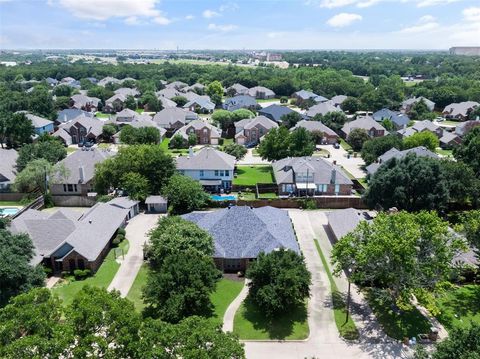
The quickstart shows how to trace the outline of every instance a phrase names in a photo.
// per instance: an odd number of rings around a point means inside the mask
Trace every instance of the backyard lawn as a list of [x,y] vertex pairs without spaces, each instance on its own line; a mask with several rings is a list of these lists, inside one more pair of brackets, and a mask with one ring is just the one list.
[[0,207],[13,206],[23,206],[22,201],[0,201]]
[[233,185],[251,185],[253,186],[258,183],[274,183],[272,168],[271,166],[237,166],[237,177],[233,181]]
[[461,327],[465,327],[469,325],[471,321],[475,322],[480,324],[480,286],[471,284],[472,285],[456,286],[449,290],[437,300],[437,305],[442,313],[436,316],[439,321],[445,326],[448,331],[454,328]]
[[[74,280],[57,284],[56,286],[52,288],[53,293],[57,294],[63,301],[64,305],[68,305],[72,302],[73,298],[84,286],[88,285],[103,288],[107,288],[121,265],[115,260],[115,248],[112,248],[109,252],[104,261],[98,270],[93,276],[83,280]],[[124,240],[118,247],[123,249],[125,253],[128,249],[128,241]]]
[[210,296],[212,303],[214,307],[214,314],[211,319],[216,323],[221,325],[223,322],[223,317],[227,308],[232,301],[237,297],[241,290],[244,284],[244,280],[234,280],[227,278],[222,278],[217,284],[216,290]]
[[233,332],[239,336],[242,340],[269,340],[273,339],[282,340],[298,340],[305,339],[309,336],[309,331],[307,319],[307,308],[306,303],[299,307],[289,311],[283,315],[270,320],[266,318],[263,312],[254,304],[250,302],[247,298],[237,311],[234,320],[234,328]]
[[446,150],[439,148],[437,148],[436,150],[436,154],[437,153],[443,156],[452,156],[453,151],[451,150]]
[[142,292],[143,288],[146,284],[147,280],[148,268],[144,263],[141,267],[127,295],[127,299],[131,300],[134,304],[136,311],[140,312],[144,309],[145,305],[142,298]]
[[110,114],[100,112],[96,112],[95,117],[102,119],[108,119],[110,116]]
[[267,193],[260,193],[259,196],[260,199],[277,199],[278,197],[279,196],[275,193],[273,192],[269,192]]
[[166,138],[162,140],[162,141],[160,144],[161,148],[168,153],[170,153],[174,155],[185,154],[189,153],[189,149],[173,149],[169,148],[170,139]]

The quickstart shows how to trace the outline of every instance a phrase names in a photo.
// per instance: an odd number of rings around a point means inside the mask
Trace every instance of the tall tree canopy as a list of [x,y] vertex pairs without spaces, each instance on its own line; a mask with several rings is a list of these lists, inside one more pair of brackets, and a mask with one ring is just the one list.
[[461,144],[457,146],[453,149],[453,154],[456,159],[462,161],[472,167],[475,172],[477,176],[480,175],[480,127],[476,127],[471,129],[464,138]]
[[366,164],[368,165],[376,161],[378,157],[382,155],[389,150],[393,148],[400,150],[402,149],[402,140],[398,136],[394,135],[389,135],[385,136],[377,137],[367,140],[363,145],[361,151],[361,155]]
[[203,208],[207,203],[209,199],[208,195],[204,190],[202,185],[197,181],[187,176],[176,174],[171,177],[169,182],[162,192],[168,199],[169,204],[172,214],[181,214],[186,213]]
[[435,152],[437,147],[439,147],[439,140],[436,135],[429,131],[422,131],[424,132],[419,132],[407,137],[403,141],[403,147],[406,149],[422,146],[428,149],[433,152]]
[[68,155],[65,147],[58,138],[53,137],[49,135],[41,135],[38,141],[32,144],[26,144],[21,147],[18,152],[17,165],[17,170],[19,171],[23,170],[30,161],[41,158],[46,159],[49,163],[54,164],[63,159]]
[[315,141],[312,135],[304,128],[298,128],[290,132],[286,127],[281,126],[278,128],[273,128],[266,134],[258,147],[258,151],[261,157],[270,161],[277,160],[288,157],[293,157],[308,156],[312,155],[315,149]]

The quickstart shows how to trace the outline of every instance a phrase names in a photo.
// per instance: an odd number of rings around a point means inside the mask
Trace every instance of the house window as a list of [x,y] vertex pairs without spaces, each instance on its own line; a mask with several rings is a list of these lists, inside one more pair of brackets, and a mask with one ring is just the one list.
[[335,187],[335,192],[337,195],[340,191],[340,185],[336,184]]
[[215,176],[218,176],[219,175],[219,171],[217,170],[215,170],[214,173]]
[[74,186],[74,191],[77,192],[77,185],[76,184],[72,185]]
[[67,186],[68,188],[68,192],[73,192],[73,185],[72,184],[68,184]]
[[67,192],[67,185],[65,184],[63,184],[63,191],[66,192]]
[[222,170],[219,171],[221,177],[225,176],[224,175],[224,171]]
[[200,177],[203,177],[204,175],[204,170],[200,170]]
[[225,176],[229,176],[229,170],[225,170]]

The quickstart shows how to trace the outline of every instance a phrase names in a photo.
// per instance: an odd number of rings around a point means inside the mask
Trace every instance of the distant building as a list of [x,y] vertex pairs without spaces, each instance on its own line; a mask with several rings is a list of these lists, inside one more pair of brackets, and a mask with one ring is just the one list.
[[480,47],[476,46],[472,46],[470,47],[464,46],[466,47],[453,47],[449,49],[450,54],[453,55],[461,55],[476,56],[480,56]]

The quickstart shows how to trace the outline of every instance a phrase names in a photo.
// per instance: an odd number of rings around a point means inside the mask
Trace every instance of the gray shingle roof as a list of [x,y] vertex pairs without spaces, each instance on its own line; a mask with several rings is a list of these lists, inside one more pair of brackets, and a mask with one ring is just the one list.
[[197,152],[192,156],[180,156],[176,158],[177,168],[179,170],[233,170],[235,165],[236,160],[235,157],[221,151],[219,151],[211,147],[205,147]]
[[166,85],[165,87],[169,89],[169,88],[173,88],[178,90],[188,86],[188,84],[180,81],[175,81]]
[[368,116],[363,116],[365,117],[360,117],[353,121],[345,123],[346,124],[342,127],[342,131],[348,136],[349,133],[354,129],[363,129],[367,131],[368,131],[373,128],[376,130],[382,130],[386,133],[387,131],[383,126],[375,121],[372,117]]
[[330,112],[343,112],[341,109],[335,106],[329,101],[325,102],[322,102],[315,105],[309,108],[306,114],[309,117],[313,117],[318,114],[324,115]]
[[188,131],[192,128],[196,130],[200,130],[204,128],[208,128],[210,131],[210,138],[220,138],[221,136],[221,129],[218,128],[206,121],[201,119],[197,119],[199,120],[194,120],[186,124],[175,132],[172,137],[176,135],[181,135],[184,139],[188,139],[189,134]]
[[423,146],[419,146],[401,151],[395,148],[389,150],[379,157],[377,163],[373,163],[366,167],[367,173],[373,175],[378,169],[382,164],[393,158],[401,159],[410,153],[413,153],[420,157],[428,157],[436,159],[439,159],[439,156]]
[[137,89],[133,88],[120,88],[114,91],[115,94],[120,94],[126,97],[128,96],[132,96],[135,97],[139,95],[140,95],[140,93]]
[[328,223],[337,241],[346,235],[351,232],[357,227],[359,223],[365,219],[361,212],[353,208],[349,208],[345,209],[333,211],[327,214]]
[[402,102],[402,108],[405,109],[412,106],[418,102],[419,102],[422,100],[424,101],[430,111],[433,111],[435,104],[434,102],[424,97],[413,97]]
[[273,104],[271,105],[266,107],[259,110],[258,109],[258,114],[266,117],[272,120],[277,122],[281,122],[281,116],[296,112],[296,111],[293,110],[286,106],[282,106],[277,104]]
[[470,111],[479,106],[480,105],[478,102],[472,101],[464,101],[466,102],[454,103],[453,103],[445,107],[444,111],[443,109],[443,114],[454,117],[463,116],[461,117],[466,117]]
[[180,108],[166,108],[155,114],[153,120],[162,127],[167,128],[171,127],[171,125],[177,122],[180,122],[184,124],[190,121],[195,120],[199,117],[196,113]]
[[13,182],[16,177],[16,163],[18,156],[17,150],[11,149],[4,149],[0,148],[0,182]]
[[415,123],[412,127],[412,128],[418,132],[423,132],[421,131],[427,130],[431,132],[435,132],[435,131],[439,130],[440,127],[436,125],[431,121],[427,120],[422,120],[424,121],[419,121]]
[[83,168],[84,178],[83,184],[93,179],[94,175],[95,165],[98,163],[102,162],[113,155],[111,152],[104,151],[94,148],[96,149],[85,151],[76,151],[61,161],[59,163],[65,166],[69,173],[66,179],[61,181],[61,183],[66,183],[73,184],[80,183],[80,168]]
[[42,117],[34,115],[34,114],[27,113],[26,116],[32,123],[35,128],[39,128],[53,124],[53,121],[51,121]]
[[65,109],[59,112],[58,111],[57,119],[56,121],[60,123],[65,123],[73,120],[81,116],[90,117],[94,117],[93,113],[77,109]]
[[323,124],[322,122],[318,121],[301,120],[290,130],[292,131],[297,128],[304,128],[308,131],[320,131],[330,136],[338,136],[333,130]]
[[120,84],[122,81],[118,79],[111,77],[110,78],[109,76],[104,78],[99,81],[98,81],[97,85],[100,86],[104,87],[109,83]]
[[227,91],[231,90],[235,91],[235,94],[242,95],[247,93],[248,89],[248,88],[238,83],[236,83],[234,84],[228,88],[227,87]]
[[245,95],[239,95],[226,99],[223,105],[222,106],[225,110],[234,111],[241,108],[255,108],[259,106],[255,99],[253,97]]
[[338,106],[342,104],[348,97],[345,95],[337,95],[333,97],[332,97],[330,101],[336,106]]
[[214,257],[219,258],[256,258],[260,252],[268,253],[278,248],[285,248],[301,253],[293,231],[291,221],[286,211],[271,207],[252,208],[245,206],[233,206],[233,207],[212,212],[196,212],[184,215],[182,217],[197,224],[200,227],[208,231],[214,239],[215,249]]
[[275,94],[272,90],[262,86],[256,86],[251,88],[245,93],[248,95],[253,97],[257,97],[260,93],[264,94],[264,96],[271,97],[275,96]]
[[446,131],[444,131],[442,136],[439,141],[443,144],[448,144],[453,141],[459,143],[461,141],[459,136],[454,133]]
[[480,126],[480,120],[471,120],[460,123],[456,126],[455,131],[456,134],[461,137],[465,136],[471,129],[477,126]]
[[179,96],[185,97],[185,94],[180,92],[177,90],[173,88],[166,88],[156,92],[157,97],[160,96],[170,99]]
[[114,198],[108,202],[111,205],[116,206],[120,208],[127,209],[131,209],[131,208],[139,203],[139,201],[130,199],[129,197],[117,197],[115,198]]
[[173,108],[177,107],[177,103],[176,103],[170,99],[167,98],[162,96],[157,96],[158,100],[161,102],[164,109],[167,108]]
[[97,107],[99,102],[100,102],[100,99],[93,97],[86,96],[86,95],[77,94],[72,96],[70,98],[74,103],[75,108],[80,108],[88,105],[89,104],[93,105],[93,106]]
[[209,111],[213,111],[215,109],[215,105],[211,100],[209,96],[198,96],[192,100],[188,102],[182,107],[187,108],[188,108],[194,105],[196,105],[203,109],[205,109]]
[[167,199],[161,196],[157,195],[155,196],[148,196],[145,201],[145,204],[165,204],[167,203]]

